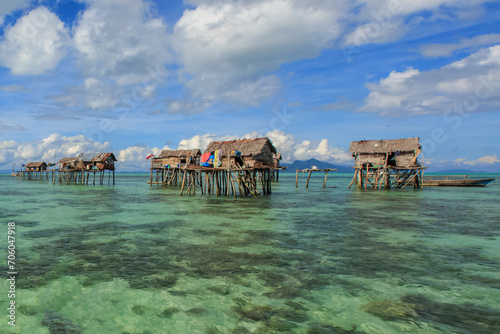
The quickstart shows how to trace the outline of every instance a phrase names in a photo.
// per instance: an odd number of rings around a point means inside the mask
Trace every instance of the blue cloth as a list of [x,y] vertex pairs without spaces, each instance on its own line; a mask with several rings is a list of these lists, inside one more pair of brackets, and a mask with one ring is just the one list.
[[203,162],[203,167],[208,167],[211,165],[207,162],[205,162],[204,164]]

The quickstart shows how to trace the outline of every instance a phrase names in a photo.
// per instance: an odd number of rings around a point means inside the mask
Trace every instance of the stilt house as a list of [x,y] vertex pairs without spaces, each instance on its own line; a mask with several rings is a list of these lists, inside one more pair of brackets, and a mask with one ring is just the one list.
[[369,188],[380,188],[384,182],[386,189],[394,185],[399,188],[403,188],[412,183],[417,188],[421,187],[421,172],[426,168],[421,165],[417,158],[421,152],[421,147],[418,136],[411,138],[390,140],[375,140],[353,141],[350,146],[350,151],[355,160],[355,174],[352,183],[356,181],[359,187]]
[[382,167],[386,166],[403,167],[416,167],[420,166],[417,158],[421,151],[421,147],[418,136],[412,138],[389,140],[375,140],[355,141],[351,142],[350,151],[355,159],[355,167],[366,167],[367,165],[371,167]]
[[77,167],[78,157],[65,157],[67,158],[63,158],[58,162],[59,166],[58,170],[75,170]]
[[25,166],[26,170],[25,168],[26,171],[34,172],[38,172],[47,170],[47,164],[44,162],[30,162]]
[[274,154],[273,153],[274,167],[275,169],[279,169],[281,168],[280,166],[280,162],[282,159],[282,154],[278,152]]
[[96,170],[101,171],[108,170],[115,171],[115,164],[114,164],[117,160],[113,153],[81,153],[78,157],[77,168],[85,170]]
[[190,150],[162,150],[160,154],[152,159],[152,168],[164,168],[169,166],[173,168],[178,167],[190,166],[197,166],[199,163],[201,152],[199,149],[194,149]]
[[275,155],[278,153],[276,149],[268,138],[258,138],[256,139],[250,139],[216,142],[210,143],[201,158],[203,163],[207,156],[211,159],[214,167],[228,167],[228,161],[231,168],[240,166],[246,168],[274,168],[276,162]]

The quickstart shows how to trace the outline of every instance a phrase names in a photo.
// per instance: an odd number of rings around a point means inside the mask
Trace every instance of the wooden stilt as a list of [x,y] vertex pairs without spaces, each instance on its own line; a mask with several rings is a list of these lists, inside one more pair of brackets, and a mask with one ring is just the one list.
[[312,165],[311,168],[309,172],[306,184],[306,188],[308,188],[309,182],[311,176],[312,170]]
[[353,184],[356,180],[357,174],[358,174],[358,170],[356,168],[354,174],[354,175],[348,188],[349,190]]

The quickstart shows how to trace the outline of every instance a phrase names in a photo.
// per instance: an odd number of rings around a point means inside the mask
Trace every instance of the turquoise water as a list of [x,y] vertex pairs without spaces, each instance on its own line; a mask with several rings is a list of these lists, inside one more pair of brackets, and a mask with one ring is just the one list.
[[7,326],[8,281],[0,281],[0,308],[4,313],[0,333],[351,333],[500,333],[500,179],[485,188],[426,188],[422,190],[360,191],[347,188],[352,175],[336,174],[328,178],[328,188],[322,189],[320,175],[312,179],[309,189],[305,189],[305,175],[300,178],[299,188],[295,190],[295,174],[282,175],[270,196],[253,199],[178,196],[180,189],[147,186],[148,175],[117,174],[117,186],[74,186],[14,180],[8,175],[0,175],[0,213],[2,240],[1,258],[6,262],[7,221],[16,221],[16,267],[18,274],[16,285],[16,327]]

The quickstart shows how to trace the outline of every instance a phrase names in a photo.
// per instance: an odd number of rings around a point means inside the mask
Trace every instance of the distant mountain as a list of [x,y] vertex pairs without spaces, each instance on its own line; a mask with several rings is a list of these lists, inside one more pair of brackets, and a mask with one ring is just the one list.
[[319,169],[325,169],[329,168],[330,169],[334,168],[338,169],[338,172],[344,173],[348,173],[353,172],[353,169],[347,166],[336,165],[327,162],[323,162],[316,159],[308,159],[310,160],[303,161],[297,160],[290,164],[282,163],[281,165],[287,167],[287,172],[295,172],[297,168],[299,170],[311,168],[311,166],[315,165]]

